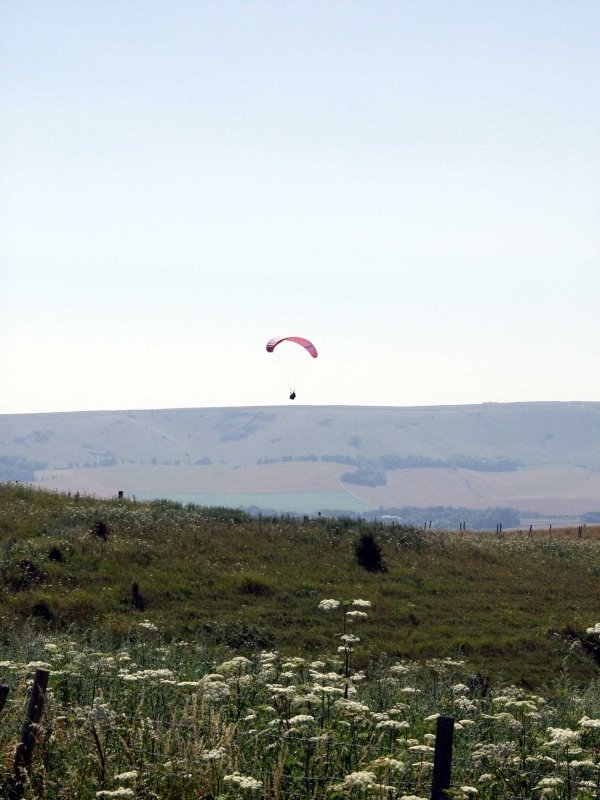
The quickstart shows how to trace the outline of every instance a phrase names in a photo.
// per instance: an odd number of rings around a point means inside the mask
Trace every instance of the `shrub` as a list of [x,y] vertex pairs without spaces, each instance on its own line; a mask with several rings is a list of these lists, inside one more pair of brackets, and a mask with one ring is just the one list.
[[370,572],[384,572],[388,570],[383,563],[382,558],[381,550],[378,543],[372,533],[363,533],[355,546],[355,551],[358,563],[362,567]]
[[258,577],[250,575],[245,575],[240,579],[239,589],[240,593],[255,596],[268,596],[274,593],[270,584]]
[[94,523],[94,525],[92,529],[92,533],[97,537],[105,541],[107,540],[109,532],[109,527],[107,523],[103,520],[99,520]]

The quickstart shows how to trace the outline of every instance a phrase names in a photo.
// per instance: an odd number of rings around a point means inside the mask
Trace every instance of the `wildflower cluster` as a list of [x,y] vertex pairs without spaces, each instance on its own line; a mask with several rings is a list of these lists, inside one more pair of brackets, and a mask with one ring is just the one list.
[[[51,674],[44,721],[38,740],[31,780],[49,800],[69,796],[82,798],[177,797],[183,800],[210,796],[224,799],[248,797],[341,800],[345,798],[427,798],[431,783],[437,717],[443,715],[455,718],[452,797],[502,800],[515,797],[596,800],[600,776],[600,686],[596,684],[555,701],[514,686],[493,688],[475,680],[463,660],[437,659],[423,663],[383,660],[363,671],[355,671],[345,653],[355,646],[356,630],[370,606],[367,600],[341,601],[328,598],[318,608],[333,618],[343,647],[318,659],[284,655],[274,650],[250,656],[209,649],[194,642],[163,643],[159,631],[150,631],[151,638],[137,636],[115,651],[95,650],[68,638],[41,638],[37,648]],[[0,785],[7,780],[12,768],[12,745],[25,702],[28,680],[35,665],[30,646],[2,654],[0,681],[12,686],[0,729]]]

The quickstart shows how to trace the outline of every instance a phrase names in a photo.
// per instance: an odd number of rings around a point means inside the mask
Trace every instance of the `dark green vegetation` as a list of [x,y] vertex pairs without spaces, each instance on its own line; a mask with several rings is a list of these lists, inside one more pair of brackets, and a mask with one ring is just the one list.
[[28,459],[23,456],[10,456],[0,455],[0,480],[7,481],[33,481],[35,478],[35,470],[47,469],[47,463]]
[[[586,679],[594,668],[592,657],[571,644],[585,638],[585,629],[597,623],[600,580],[600,536],[589,527],[580,539],[577,530],[538,535],[452,534],[349,520],[303,521],[283,518],[249,518],[242,512],[225,509],[182,507],[172,503],[109,502],[45,492],[19,485],[0,484],[0,628],[6,631],[27,623],[50,631],[72,627],[123,636],[140,619],[149,618],[170,636],[201,636],[235,647],[275,647],[290,655],[317,655],[330,644],[330,624],[316,608],[323,598],[370,599],[374,609],[362,631],[359,659],[384,653],[396,658],[465,657],[484,674],[536,686],[553,683],[570,648],[575,661],[573,675]],[[375,537],[386,571],[370,571],[358,565],[356,545],[365,533]]]

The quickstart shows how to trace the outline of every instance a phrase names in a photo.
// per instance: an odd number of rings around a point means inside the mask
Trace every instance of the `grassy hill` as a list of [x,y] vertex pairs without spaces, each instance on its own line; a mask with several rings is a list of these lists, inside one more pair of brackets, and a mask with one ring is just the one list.
[[447,505],[474,508],[505,506],[538,513],[577,516],[600,507],[600,403],[525,403],[411,408],[298,406],[249,408],[87,412],[0,416],[0,479],[24,481],[63,491],[79,491],[109,498],[124,490],[126,495],[175,497],[182,494],[199,502],[236,506],[253,504],[268,508],[309,513],[330,509],[362,511],[380,507]]
[[[361,629],[358,657],[365,663],[370,655],[385,653],[397,658],[466,657],[482,673],[536,686],[554,681],[574,640],[580,642],[573,673],[586,678],[593,670],[592,659],[586,656],[585,628],[597,622],[600,573],[600,530],[591,528],[539,535],[452,534],[345,520],[302,521],[282,518],[250,518],[241,512],[222,508],[186,508],[171,503],[109,502],[50,493],[22,486],[0,484],[0,628],[6,633],[26,624],[45,630],[80,629],[122,638],[141,619],[149,619],[169,636],[204,636],[215,642],[243,648],[275,647],[288,654],[317,654],[331,642],[331,621],[316,609],[323,598],[369,599],[374,611]],[[371,572],[358,565],[355,547],[363,534],[373,534],[380,547],[385,571]]]

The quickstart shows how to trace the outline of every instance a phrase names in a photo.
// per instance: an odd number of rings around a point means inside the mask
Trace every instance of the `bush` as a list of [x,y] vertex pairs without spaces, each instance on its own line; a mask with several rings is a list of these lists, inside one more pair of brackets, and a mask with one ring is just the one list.
[[369,572],[384,572],[388,570],[383,563],[381,551],[379,545],[371,533],[363,533],[356,545],[355,550],[358,564]]
[[269,583],[258,577],[251,575],[246,575],[241,577],[239,585],[239,590],[241,594],[251,595],[261,597],[273,595],[273,588]]

